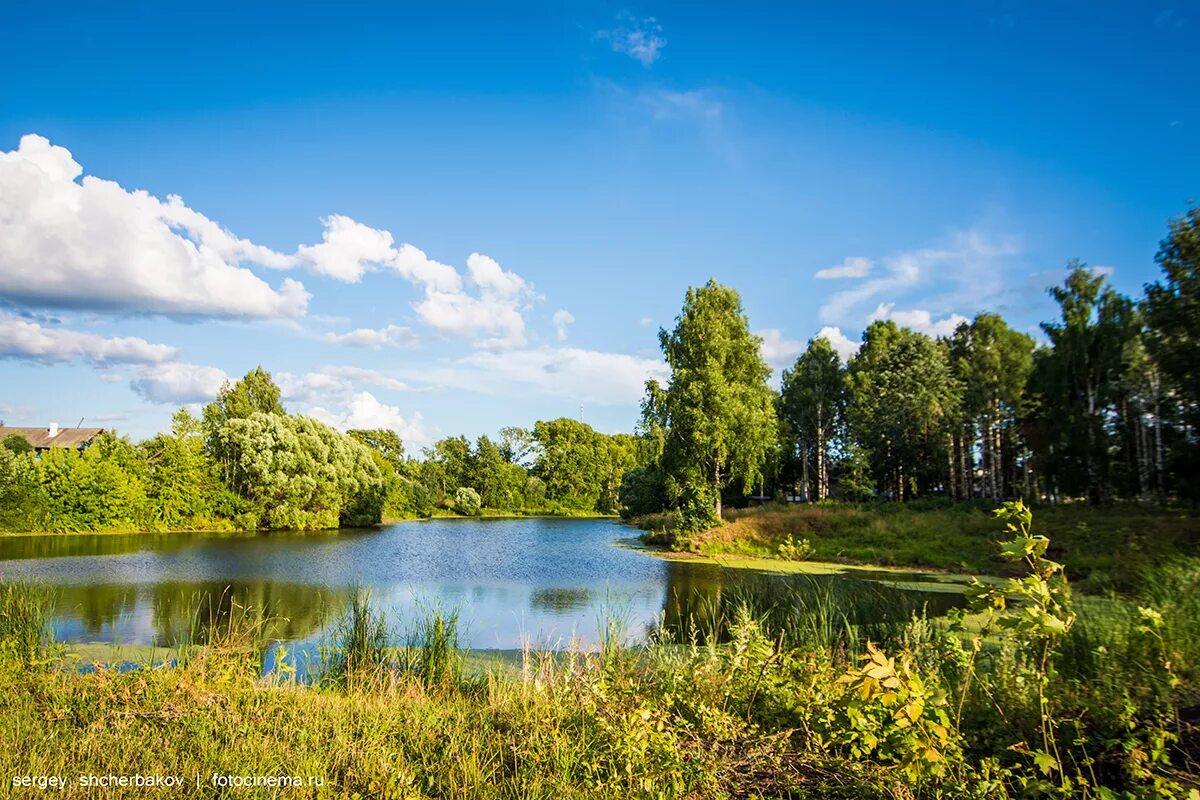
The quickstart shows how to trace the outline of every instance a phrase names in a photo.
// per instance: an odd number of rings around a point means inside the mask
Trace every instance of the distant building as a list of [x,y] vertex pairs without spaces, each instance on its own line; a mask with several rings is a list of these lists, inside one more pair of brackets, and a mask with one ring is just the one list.
[[101,428],[60,428],[57,423],[51,423],[47,428],[41,428],[0,426],[0,442],[13,435],[22,436],[38,453],[57,448],[83,450],[92,444],[94,440],[105,431]]

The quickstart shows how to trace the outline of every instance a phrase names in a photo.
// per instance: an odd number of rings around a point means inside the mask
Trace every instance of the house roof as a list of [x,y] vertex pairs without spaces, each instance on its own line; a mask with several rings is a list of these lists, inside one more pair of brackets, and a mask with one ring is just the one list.
[[0,426],[0,442],[11,435],[18,435],[26,439],[34,448],[39,450],[52,448],[78,448],[88,444],[103,432],[103,428],[60,428],[56,436],[51,439],[47,428],[23,427],[10,427]]

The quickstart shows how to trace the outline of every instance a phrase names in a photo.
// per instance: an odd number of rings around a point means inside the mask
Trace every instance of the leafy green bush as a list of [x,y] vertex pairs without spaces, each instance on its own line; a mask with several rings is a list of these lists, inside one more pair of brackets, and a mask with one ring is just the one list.
[[381,519],[384,496],[383,479],[366,446],[311,418],[255,412],[248,417],[230,419],[217,431],[218,450],[222,458],[221,468],[227,485],[250,504],[240,520],[245,527],[260,529],[316,529],[375,524]]
[[454,501],[454,510],[458,513],[465,516],[477,516],[481,513],[482,507],[482,501],[480,495],[475,489],[468,487],[461,487],[455,492]]

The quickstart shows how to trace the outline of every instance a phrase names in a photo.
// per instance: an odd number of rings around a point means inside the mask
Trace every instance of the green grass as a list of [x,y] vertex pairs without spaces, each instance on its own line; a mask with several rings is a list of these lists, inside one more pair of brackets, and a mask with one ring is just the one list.
[[[770,506],[728,511],[724,525],[687,538],[653,535],[658,521],[653,518],[634,522],[651,531],[652,540],[665,541],[676,548],[711,555],[778,558],[780,545],[791,536],[796,541],[807,539],[812,549],[808,560],[1007,575],[1010,566],[997,556],[994,543],[997,527],[989,508],[976,504],[925,507],[917,504]],[[1188,511],[1121,505],[1094,509],[1081,504],[1037,507],[1035,531],[1052,539],[1050,556],[1065,563],[1069,575],[1090,591],[1131,591],[1155,568],[1179,556],[1200,555],[1200,517]]]
[[[6,775],[64,775],[70,780],[61,797],[126,797],[119,790],[99,794],[74,783],[80,774],[181,775],[191,791],[198,774],[205,794],[226,795],[208,785],[213,775],[296,775],[323,783],[272,791],[263,787],[238,790],[239,797],[688,798],[759,797],[956,797],[979,785],[978,758],[994,755],[1006,762],[1011,791],[1023,774],[1020,758],[1006,748],[1028,734],[1028,691],[1004,683],[1021,668],[1017,653],[1007,653],[990,674],[1007,717],[999,720],[982,694],[968,704],[958,744],[944,746],[952,775],[914,777],[885,749],[857,756],[847,685],[862,633],[845,615],[845,597],[815,597],[801,614],[778,617],[746,600],[724,618],[725,641],[691,644],[668,640],[643,648],[624,649],[614,639],[602,653],[523,653],[515,668],[440,673],[440,680],[401,668],[371,671],[372,679],[305,686],[278,675],[263,680],[235,635],[206,646],[180,666],[122,672],[102,669],[90,674],[47,667],[29,668],[0,647],[0,770]],[[1078,714],[1080,698],[1088,702],[1087,746],[1094,760],[1115,759],[1102,777],[1113,788],[1139,791],[1156,779],[1188,787],[1187,753],[1172,746],[1170,763],[1151,764],[1150,777],[1132,778],[1122,747],[1142,745],[1121,727],[1137,717],[1122,716],[1126,698],[1157,708],[1153,689],[1129,693],[1130,675],[1142,675],[1139,685],[1166,687],[1132,630],[1101,626],[1113,659],[1129,660],[1094,690],[1080,690],[1096,679],[1063,662],[1054,684],[1064,717]],[[884,650],[912,659],[926,683],[953,687],[935,625],[919,619],[870,632]],[[416,647],[429,647],[432,661],[457,652],[444,615],[441,630]],[[435,618],[423,623],[426,635],[440,628]],[[361,640],[342,640],[342,647],[362,649]],[[368,641],[375,623],[366,615]]]
[[[526,653],[492,662],[459,649],[455,611],[432,604],[415,620],[386,620],[360,591],[335,629],[319,678],[306,685],[285,669],[261,675],[265,617],[248,609],[227,618],[198,645],[175,651],[176,665],[80,673],[47,636],[50,607],[45,590],[25,583],[0,587],[0,775],[65,775],[69,784],[56,797],[128,797],[128,791],[100,792],[77,784],[79,775],[176,775],[211,796],[326,798],[677,798],[778,797],[860,798],[1013,797],[1069,779],[1072,796],[1183,797],[1200,786],[1200,735],[1191,720],[1200,698],[1200,561],[1181,559],[1145,574],[1135,597],[1077,597],[1077,621],[1042,662],[1040,641],[1017,633],[992,635],[969,657],[977,627],[958,632],[855,581],[827,582],[816,592],[746,584],[632,648],[616,624],[597,651]],[[1062,768],[1047,774],[1026,750],[1039,736],[1039,703],[1030,687],[1043,666]],[[264,787],[217,790],[212,775],[299,775],[305,783],[283,790]]]

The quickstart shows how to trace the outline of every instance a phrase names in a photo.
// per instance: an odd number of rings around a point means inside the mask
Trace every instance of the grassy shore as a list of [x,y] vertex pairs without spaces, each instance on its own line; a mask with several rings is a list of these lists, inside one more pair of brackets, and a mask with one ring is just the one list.
[[[485,508],[476,516],[464,516],[449,509],[437,509],[428,517],[409,516],[395,517],[386,517],[381,521],[381,525],[435,518],[442,519],[480,519],[562,518],[597,519],[616,519],[616,515],[609,515],[575,509],[553,508],[506,510]],[[153,529],[120,528],[80,531],[53,531],[49,530],[17,531],[0,530],[0,537],[40,536],[45,535],[151,535],[189,533],[242,535],[268,534],[272,531],[238,529],[229,524],[215,524],[203,528]],[[328,533],[340,529],[325,529],[308,531],[283,531],[287,533],[306,533],[319,534]]]
[[[84,775],[175,775],[192,795],[318,798],[825,798],[1200,797],[1200,561],[1179,557],[1150,571],[1131,596],[1076,596],[1034,556],[1021,560],[1038,541],[1026,538],[1024,547],[1007,547],[1025,565],[1022,582],[981,600],[969,620],[853,613],[852,603],[888,602],[862,593],[840,600],[828,583],[823,591],[781,589],[769,597],[746,594],[701,612],[685,634],[663,629],[635,647],[614,623],[598,648],[585,652],[524,652],[490,663],[458,648],[457,617],[433,607],[417,620],[387,620],[358,592],[332,634],[310,683],[298,681],[294,654],[275,651],[272,670],[264,676],[262,614],[245,608],[208,632],[204,644],[179,648],[165,666],[83,671],[50,636],[51,593],[38,585],[0,585],[0,776],[64,776],[60,798],[124,797],[132,792],[86,786],[78,781]],[[228,787],[228,778],[299,777],[299,785]],[[39,793],[7,785],[19,797]]]
[[[997,524],[989,508],[983,505],[923,506],[918,504],[822,505],[774,505],[729,511],[723,525],[702,533],[683,536],[664,529],[664,517],[641,518],[634,523],[648,531],[647,540],[671,550],[711,555],[779,559],[793,546],[793,557],[811,561],[940,569],[960,573],[1009,574],[1012,566],[998,556],[994,543]],[[1092,591],[1133,590],[1149,571],[1177,557],[1200,554],[1200,517],[1191,512],[1138,506],[1089,507],[1082,505],[1039,506],[1036,511],[1039,531],[1052,540],[1050,556],[1065,563],[1070,577]]]
[[[1029,641],[991,638],[978,662],[944,622],[919,618],[866,632],[821,602],[767,618],[740,607],[701,638],[626,648],[615,634],[599,650],[583,653],[525,653],[471,670],[456,643],[454,618],[438,616],[422,621],[399,650],[392,630],[362,602],[355,602],[329,648],[327,673],[310,686],[291,679],[286,655],[267,678],[260,675],[261,641],[235,621],[205,645],[177,652],[177,664],[122,672],[101,667],[83,674],[64,662],[44,628],[45,595],[28,585],[0,589],[0,775],[59,775],[68,781],[55,797],[128,797],[132,792],[79,785],[83,775],[178,775],[189,795],[256,797],[468,798],[993,797],[1062,792],[1073,795],[1185,797],[1200,784],[1195,775],[1197,740],[1185,709],[1195,700],[1200,596],[1180,594],[1200,578],[1194,567],[1154,601],[1162,620],[1152,635],[1139,632],[1136,613],[1125,605],[1083,606],[1073,633],[1056,646],[1046,689],[1051,711],[1060,722],[1055,769],[1035,760],[1040,708],[1028,685],[1039,669]],[[214,776],[299,776],[299,786],[232,788],[213,786]],[[1100,786],[1128,794],[1095,795]]]

